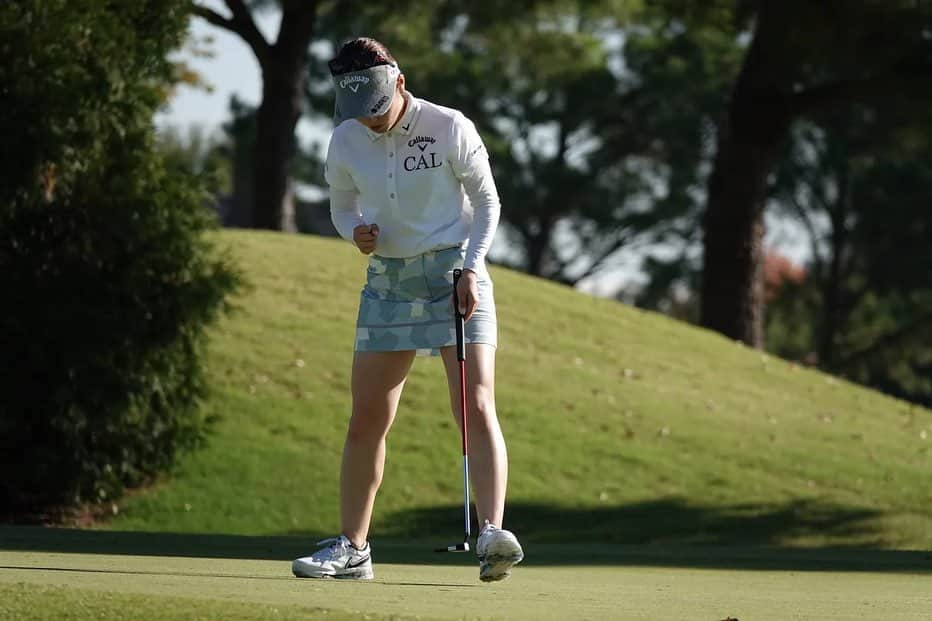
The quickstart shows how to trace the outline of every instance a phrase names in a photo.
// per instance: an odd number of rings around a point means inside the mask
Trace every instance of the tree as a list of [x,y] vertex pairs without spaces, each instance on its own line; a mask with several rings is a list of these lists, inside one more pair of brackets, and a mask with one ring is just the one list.
[[290,229],[294,215],[282,207],[290,201],[288,172],[295,148],[294,132],[303,108],[303,96],[306,86],[307,55],[322,2],[315,0],[278,0],[281,16],[278,33],[275,42],[268,42],[258,29],[251,11],[266,8],[272,3],[268,1],[224,0],[230,12],[230,16],[224,16],[204,6],[195,5],[194,12],[212,24],[238,35],[248,44],[259,64],[262,77],[262,98],[256,117],[254,194],[253,209],[248,220],[241,225],[275,230]]
[[626,95],[619,102],[619,118],[602,129],[609,157],[626,158],[639,164],[638,170],[656,190],[643,209],[640,227],[651,232],[641,267],[648,281],[639,291],[623,291],[622,296],[643,307],[661,310],[690,321],[698,321],[697,291],[701,276],[701,220],[707,198],[705,190],[715,150],[716,125],[727,100],[727,89],[737,75],[745,46],[729,12],[672,16],[664,6],[648,5],[625,30],[624,61],[628,73]]
[[189,16],[187,0],[18,0],[0,4],[0,28],[5,38],[0,50],[0,136],[0,287],[4,292],[5,311],[0,316],[0,350],[4,371],[0,378],[0,512],[41,512],[60,505],[108,500],[170,466],[180,451],[200,443],[206,423],[198,407],[205,392],[202,365],[205,328],[222,310],[239,277],[228,259],[218,255],[206,234],[214,220],[205,206],[206,193],[196,179],[176,172],[158,153],[151,120],[176,76],[167,55],[182,42]]
[[573,284],[605,267],[613,254],[636,235],[627,199],[646,191],[639,176],[631,173],[620,159],[603,157],[604,142],[599,130],[618,114],[615,98],[622,89],[621,75],[608,67],[612,49],[606,38],[627,14],[608,5],[552,2],[536,4],[519,19],[496,22],[481,21],[476,8],[453,17],[469,23],[440,60],[418,55],[411,71],[419,88],[442,95],[441,103],[463,110],[478,126],[488,146],[503,206],[502,219],[517,240],[521,258],[514,263],[529,273]]
[[[932,252],[927,241],[932,225],[928,210],[932,180],[932,134],[926,107],[896,104],[896,114],[888,102],[872,105],[850,105],[795,128],[791,145],[777,175],[776,205],[802,222],[810,239],[812,259],[807,283],[783,293],[774,305],[774,321],[768,321],[768,336],[774,336],[772,347],[781,355],[810,359],[823,368],[913,401],[932,404],[932,288],[928,276],[932,269]],[[795,330],[807,338],[791,338],[783,325],[812,326],[811,330]]]
[[185,134],[175,128],[167,128],[159,132],[157,139],[159,152],[163,155],[168,165],[177,173],[189,175],[202,179],[208,192],[213,196],[220,196],[230,194],[232,187],[232,173],[230,149],[222,137],[206,133],[201,126],[191,126]]
[[[932,67],[928,59],[932,44],[927,34],[932,23],[932,8],[923,3],[892,0],[884,3],[812,2],[797,0],[783,2],[744,1],[736,3],[735,19],[752,27],[752,39],[719,126],[714,168],[708,183],[708,202],[704,222],[704,263],[701,316],[703,325],[753,346],[763,346],[763,296],[761,278],[764,205],[768,194],[768,181],[794,120],[846,103],[883,98],[891,91],[928,98],[928,80]],[[720,6],[716,3],[693,4],[692,10],[709,11]],[[669,2],[672,8],[685,3]]]

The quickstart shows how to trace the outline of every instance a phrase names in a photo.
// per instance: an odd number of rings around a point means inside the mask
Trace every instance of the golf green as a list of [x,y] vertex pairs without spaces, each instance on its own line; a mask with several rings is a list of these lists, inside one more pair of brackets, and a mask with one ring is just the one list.
[[[707,548],[684,550],[631,546],[602,546],[591,564],[576,564],[586,557],[574,554],[567,565],[559,563],[563,549],[557,546],[537,546],[507,582],[480,584],[472,556],[438,557],[436,563],[393,562],[377,563],[375,582],[295,579],[286,560],[80,553],[25,550],[0,551],[0,615],[5,619],[69,618],[74,619],[119,618],[129,605],[134,611],[128,618],[144,613],[150,619],[201,618],[282,618],[318,616],[334,619],[364,616],[375,619],[409,616],[422,618],[585,619],[642,619],[765,620],[810,619],[831,620],[886,619],[926,621],[932,617],[932,592],[929,588],[932,563],[928,554],[866,551],[809,551]],[[386,555],[393,559],[422,558],[423,545],[408,551],[409,544],[395,543]]]

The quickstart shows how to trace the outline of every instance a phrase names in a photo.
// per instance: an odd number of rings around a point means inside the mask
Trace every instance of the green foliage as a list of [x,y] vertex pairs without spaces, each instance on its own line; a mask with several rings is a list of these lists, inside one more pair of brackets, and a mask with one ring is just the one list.
[[921,290],[889,292],[876,290],[866,294],[852,314],[849,328],[840,340],[839,349],[843,356],[836,364],[839,374],[905,399],[932,407],[932,289]]
[[3,158],[0,167],[0,283],[6,305],[0,323],[4,371],[0,380],[0,464],[5,474],[0,485],[0,510],[33,511],[56,505],[112,497],[172,463],[178,449],[193,446],[201,437],[204,423],[197,409],[204,387],[200,364],[204,326],[217,315],[238,279],[228,260],[217,254],[203,234],[213,222],[203,205],[207,194],[193,178],[172,172],[155,150],[151,120],[166,91],[173,70],[165,55],[180,43],[186,28],[188,3],[183,0],[154,0],[101,3],[94,0],[20,0],[0,5]]
[[[626,45],[625,58],[634,75],[641,75],[646,104],[632,113],[663,147],[656,160],[669,168],[666,196],[655,198],[648,213],[666,224],[668,258],[644,262],[649,282],[635,299],[638,304],[675,313],[682,310],[676,294],[698,289],[701,257],[688,249],[699,242],[711,159],[740,61],[734,39],[756,23],[794,24],[792,28],[775,27],[776,36],[762,39],[760,59],[781,67],[785,73],[759,66],[748,71],[755,80],[785,79],[784,92],[760,90],[737,115],[748,120],[746,140],[768,125],[767,107],[786,96],[786,112],[796,117],[770,189],[769,211],[801,221],[812,239],[813,255],[807,283],[785,287],[767,310],[767,348],[786,357],[818,363],[823,369],[927,404],[929,335],[928,275],[932,267],[928,246],[929,154],[928,79],[928,25],[932,12],[923,3],[866,3],[841,9],[838,3],[763,3],[705,2],[661,0],[644,13]],[[725,186],[740,187],[745,178],[730,178]],[[734,161],[720,173],[734,176]],[[734,227],[734,218],[725,218],[723,226]],[[726,263],[734,263],[734,254],[725,254]]]
[[788,359],[813,365],[817,364],[816,346],[817,340],[816,327],[818,320],[813,315],[821,306],[821,297],[812,277],[801,283],[786,282],[777,290],[775,298],[768,303],[765,325],[768,351]]
[[782,290],[768,315],[768,335],[773,351],[796,359],[809,358],[825,369],[918,403],[932,404],[932,282],[932,248],[928,243],[932,222],[928,210],[932,180],[932,136],[929,132],[929,114],[925,109],[911,110],[899,105],[846,106],[818,118],[818,123],[801,123],[795,130],[775,182],[775,204],[805,227],[813,249],[808,281],[799,287]]
[[659,243],[641,265],[648,282],[635,296],[636,305],[669,313],[694,321],[698,320],[698,301],[689,292],[698,290],[701,279],[701,223],[706,200],[705,190],[715,150],[719,118],[726,104],[730,86],[738,71],[744,47],[741,41],[742,31],[734,26],[734,17],[730,11],[718,10],[699,16],[688,13],[674,17],[653,5],[631,28],[625,43],[624,56],[630,75],[630,94],[624,101],[624,123],[617,128],[608,127],[609,153],[619,158],[634,149],[641,154],[642,174],[654,182],[655,191],[647,196],[648,204],[639,215],[638,227],[651,232],[652,240]]
[[158,150],[164,157],[172,173],[191,175],[198,177],[203,181],[205,189],[213,196],[217,197],[229,194],[232,190],[232,152],[227,140],[220,136],[207,134],[201,127],[193,126],[185,134],[174,128],[169,128],[160,132],[158,136]]

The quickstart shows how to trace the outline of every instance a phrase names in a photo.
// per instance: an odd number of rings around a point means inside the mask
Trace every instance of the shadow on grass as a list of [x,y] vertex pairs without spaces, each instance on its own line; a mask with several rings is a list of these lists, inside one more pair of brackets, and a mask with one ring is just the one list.
[[[675,497],[635,503],[589,507],[567,507],[536,503],[509,502],[506,507],[506,525],[525,541],[537,543],[561,543],[587,541],[595,543],[638,544],[670,543],[712,545],[765,545],[778,546],[791,539],[807,538],[847,546],[854,542],[860,547],[881,547],[881,538],[872,525],[872,520],[881,516],[881,512],[870,509],[840,506],[808,500],[799,500],[781,504],[750,504],[715,506],[696,506]],[[391,537],[403,537],[418,533],[434,536],[461,531],[462,505],[407,510],[388,516],[380,532]]]
[[[506,508],[506,526],[518,534],[527,554],[527,565],[624,565],[781,570],[871,571],[932,572],[932,551],[907,551],[883,550],[882,534],[876,531],[874,520],[883,514],[867,508],[847,507],[803,499],[782,504],[749,504],[718,506],[695,506],[674,497],[656,500],[615,506],[570,508],[536,503],[509,502]],[[389,537],[402,537],[414,532],[434,536],[447,531],[452,544],[458,524],[462,523],[462,505],[414,509],[391,515],[386,522],[395,526],[384,531]],[[783,542],[804,539],[825,543],[814,547],[791,547]]]
[[[744,505],[700,508],[672,498],[654,501],[609,507],[569,508],[518,502],[508,504],[507,525],[522,538],[528,566],[589,565],[816,571],[932,572],[932,553],[873,549],[881,537],[870,527],[878,512],[800,500],[782,505]],[[0,550],[276,560],[284,562],[309,553],[320,537],[309,533],[269,536],[128,532],[13,526],[0,526]],[[377,562],[405,564],[476,564],[474,554],[435,554],[432,549],[461,541],[462,521],[461,505],[410,510],[379,518],[379,527],[372,539]],[[781,546],[780,541],[809,536],[835,547],[801,549]]]

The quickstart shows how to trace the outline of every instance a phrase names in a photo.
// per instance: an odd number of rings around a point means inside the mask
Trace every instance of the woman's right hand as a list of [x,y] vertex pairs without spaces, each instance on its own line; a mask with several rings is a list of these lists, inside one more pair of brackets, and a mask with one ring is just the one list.
[[379,228],[377,224],[361,225],[355,227],[353,231],[353,240],[355,244],[363,254],[369,255],[375,250],[377,243],[377,238],[379,234]]

